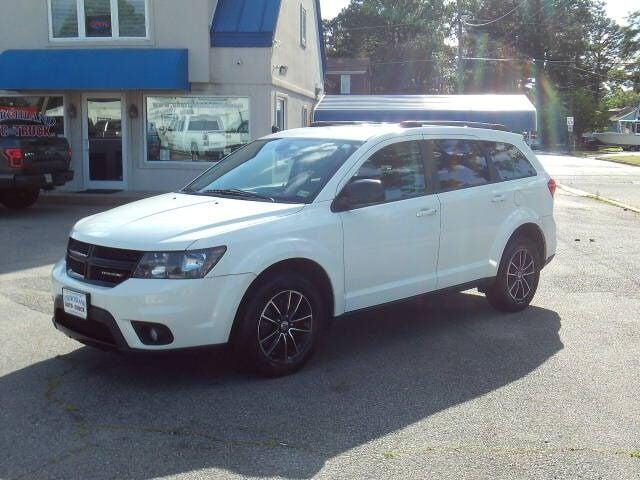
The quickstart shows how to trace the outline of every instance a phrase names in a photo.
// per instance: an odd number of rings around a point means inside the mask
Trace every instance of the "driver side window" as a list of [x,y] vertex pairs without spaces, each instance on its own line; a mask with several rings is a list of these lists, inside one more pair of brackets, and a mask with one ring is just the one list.
[[426,195],[427,192],[423,158],[420,143],[416,141],[408,141],[393,144],[383,148],[371,156],[359,169],[351,181],[365,179],[379,180],[383,186],[385,197],[385,202],[391,202]]

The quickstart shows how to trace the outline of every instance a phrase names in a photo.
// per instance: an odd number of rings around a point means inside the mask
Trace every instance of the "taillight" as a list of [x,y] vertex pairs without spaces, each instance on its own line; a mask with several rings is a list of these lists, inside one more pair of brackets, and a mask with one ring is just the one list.
[[555,194],[557,188],[557,184],[555,180],[554,179],[550,179],[548,182],[548,188],[552,196],[552,198]]
[[24,165],[24,157],[22,149],[18,148],[11,148],[3,150],[9,161],[9,168],[22,168]]

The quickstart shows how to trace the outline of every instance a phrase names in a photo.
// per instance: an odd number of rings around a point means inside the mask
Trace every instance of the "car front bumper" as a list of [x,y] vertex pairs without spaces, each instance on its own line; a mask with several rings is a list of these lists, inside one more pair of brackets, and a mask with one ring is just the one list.
[[[62,260],[55,265],[52,274],[52,291],[55,302],[54,325],[58,330],[83,343],[102,348],[141,351],[166,351],[218,345],[227,343],[238,307],[246,290],[255,278],[254,274],[246,274],[190,280],[160,280],[130,279],[112,288],[94,285],[71,277],[66,273],[66,261]],[[132,322],[144,322],[162,325],[170,330],[173,341],[166,345],[146,345],[136,331]],[[62,302],[62,288],[88,294],[89,299],[88,318],[84,320],[64,313]]]

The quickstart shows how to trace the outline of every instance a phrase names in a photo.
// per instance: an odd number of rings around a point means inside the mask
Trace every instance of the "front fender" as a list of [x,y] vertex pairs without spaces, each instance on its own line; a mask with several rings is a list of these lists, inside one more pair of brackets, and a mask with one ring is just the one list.
[[327,274],[333,291],[335,316],[344,313],[344,272],[342,264],[342,247],[340,242],[331,242],[337,247],[330,250],[327,246],[327,237],[319,241],[307,238],[286,238],[268,243],[250,252],[237,267],[238,271],[244,271],[259,275],[272,266],[283,261],[294,259],[302,259],[312,261],[320,266]]
[[[335,302],[334,311],[336,315],[344,313],[344,280],[342,227],[338,217],[330,211],[327,205],[308,205],[297,214],[279,218],[275,221],[263,223],[229,233],[216,238],[215,243],[228,246],[227,252],[211,272],[210,276],[220,276],[242,274],[249,274],[259,275],[270,267],[283,261],[294,259],[302,259],[314,262],[325,271],[331,283]],[[190,249],[206,248],[211,246],[211,239],[193,244]]]

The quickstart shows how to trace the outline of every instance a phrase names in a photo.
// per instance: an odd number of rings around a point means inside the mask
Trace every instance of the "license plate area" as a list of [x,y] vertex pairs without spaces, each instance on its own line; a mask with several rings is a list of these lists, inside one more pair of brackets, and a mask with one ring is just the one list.
[[44,174],[45,182],[48,184],[52,184],[53,182],[53,178],[52,174],[48,173],[50,174]]
[[85,293],[79,292],[65,288],[62,289],[63,298],[63,303],[64,313],[86,320],[88,315],[89,295]]

